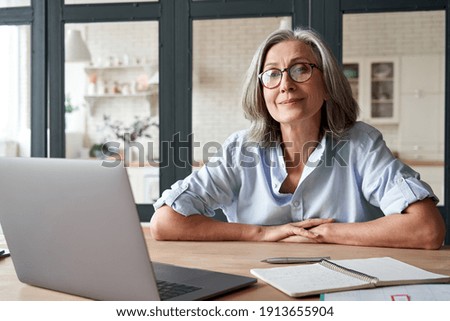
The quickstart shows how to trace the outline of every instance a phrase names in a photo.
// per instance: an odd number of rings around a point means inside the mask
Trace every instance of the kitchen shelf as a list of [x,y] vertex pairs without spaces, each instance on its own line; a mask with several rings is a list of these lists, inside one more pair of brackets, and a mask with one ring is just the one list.
[[150,69],[152,65],[146,64],[129,64],[131,65],[127,65],[107,66],[89,66],[85,67],[85,71],[88,73],[96,71],[111,70],[118,70],[133,69],[137,69],[141,68],[144,69]]
[[133,94],[112,94],[92,95],[85,95],[86,100],[87,99],[91,99],[116,98],[124,98],[143,97],[150,97],[152,94],[151,90],[146,92]]
[[151,76],[152,65],[148,64],[138,64],[128,64],[101,66],[86,66],[84,69],[89,78],[87,92],[84,97],[89,106],[91,114],[95,114],[94,110],[100,106],[110,105],[113,99],[118,100],[123,104],[126,99],[130,100],[128,104],[132,107],[142,103],[136,99],[145,99],[151,108],[152,103],[158,94],[158,79],[159,77],[157,72]]

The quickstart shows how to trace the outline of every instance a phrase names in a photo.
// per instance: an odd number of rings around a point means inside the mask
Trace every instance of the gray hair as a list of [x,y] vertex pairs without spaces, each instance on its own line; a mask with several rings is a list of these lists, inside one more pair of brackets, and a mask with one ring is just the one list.
[[329,98],[322,107],[322,116],[321,133],[331,132],[339,137],[355,123],[359,112],[358,104],[353,97],[350,85],[342,70],[328,46],[316,32],[309,29],[298,28],[293,31],[286,29],[280,29],[269,35],[256,51],[246,75],[243,88],[242,105],[246,117],[252,123],[249,135],[249,139],[259,143],[265,148],[281,140],[280,124],[272,118],[267,109],[264,98],[262,86],[259,82],[258,76],[263,70],[263,66],[267,53],[272,46],[281,42],[295,40],[306,44],[310,46],[322,72],[326,88]]

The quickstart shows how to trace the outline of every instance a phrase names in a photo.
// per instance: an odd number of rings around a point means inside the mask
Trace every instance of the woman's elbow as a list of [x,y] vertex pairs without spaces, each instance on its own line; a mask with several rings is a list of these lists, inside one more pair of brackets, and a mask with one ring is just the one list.
[[441,227],[443,228],[436,229],[434,233],[434,234],[428,236],[424,243],[424,248],[426,249],[433,250],[437,250],[441,248],[443,246],[446,232],[445,231],[445,227]]
[[410,214],[411,222],[414,222],[411,229],[405,229],[409,231],[409,241],[411,242],[409,247],[421,249],[434,250],[440,249],[444,243],[446,232],[446,228],[444,220],[440,212],[431,199],[426,199],[410,205],[405,212]]
[[150,231],[153,239],[160,241],[167,240],[171,240],[171,231],[170,226],[174,224],[170,224],[170,214],[168,213],[170,208],[166,206],[163,206],[155,211],[151,219],[150,224]]
[[424,249],[433,250],[438,250],[443,246],[445,238],[446,233],[446,229],[445,224],[443,219],[439,219],[433,223],[435,224],[430,224],[423,235],[423,241]]

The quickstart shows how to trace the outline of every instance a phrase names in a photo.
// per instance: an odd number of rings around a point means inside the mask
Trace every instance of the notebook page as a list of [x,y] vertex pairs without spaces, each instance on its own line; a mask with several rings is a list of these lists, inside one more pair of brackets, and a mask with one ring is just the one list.
[[334,291],[345,288],[353,288],[368,284],[368,283],[356,278],[329,269],[317,263],[311,264],[276,268],[256,269],[252,269],[251,273],[267,283],[292,296],[309,295],[318,294],[324,292]]
[[354,259],[346,260],[332,260],[336,263],[347,268],[353,269],[378,278],[380,282],[404,281],[409,280],[427,280],[438,279],[446,276],[430,272],[408,264],[389,257],[382,257],[380,258]]

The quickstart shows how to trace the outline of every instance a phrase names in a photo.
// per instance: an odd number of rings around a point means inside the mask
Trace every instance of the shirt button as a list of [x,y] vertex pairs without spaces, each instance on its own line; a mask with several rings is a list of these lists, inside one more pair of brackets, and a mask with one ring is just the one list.
[[294,201],[293,203],[294,207],[298,207],[300,204],[300,202],[298,201]]

